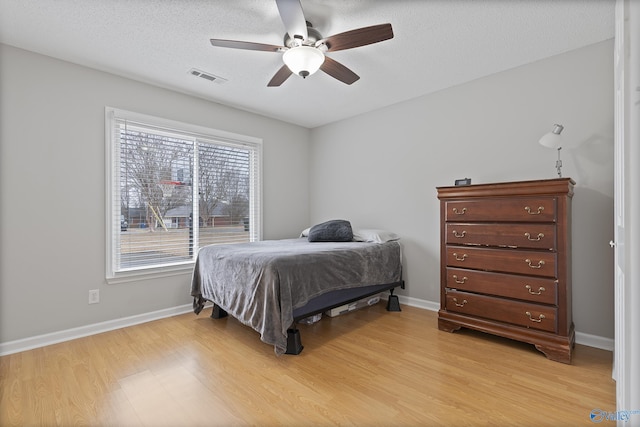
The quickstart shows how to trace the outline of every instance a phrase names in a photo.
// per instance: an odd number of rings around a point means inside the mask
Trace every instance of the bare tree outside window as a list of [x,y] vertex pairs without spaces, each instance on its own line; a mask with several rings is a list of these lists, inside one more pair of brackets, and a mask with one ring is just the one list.
[[249,164],[250,152],[246,150],[236,148],[200,143],[198,147],[199,171],[199,202],[200,218],[204,226],[215,226],[214,216],[218,213],[225,217],[230,224],[240,224],[249,211],[249,199],[250,187]]
[[182,182],[176,185],[169,196],[163,192],[160,184],[167,182],[176,182],[174,179],[177,172],[177,166],[186,162],[190,163],[193,156],[193,145],[190,141],[186,141],[171,137],[131,130],[123,129],[121,136],[121,193],[123,205],[127,207],[129,212],[131,207],[142,208],[145,213],[145,223],[149,231],[154,231],[158,227],[166,228],[164,216],[170,209],[190,203],[191,193],[189,189],[183,188]]
[[[198,248],[205,245],[248,242],[256,238],[256,230],[250,230],[245,219],[249,218],[253,195],[257,194],[256,163],[259,154],[255,145],[230,141],[217,141],[206,137],[202,139],[193,134],[115,118],[113,130],[113,173],[118,177],[111,182],[117,183],[118,191],[114,191],[112,230],[111,257],[114,271],[163,266],[193,261]],[[120,220],[120,227],[115,229],[118,216]]]

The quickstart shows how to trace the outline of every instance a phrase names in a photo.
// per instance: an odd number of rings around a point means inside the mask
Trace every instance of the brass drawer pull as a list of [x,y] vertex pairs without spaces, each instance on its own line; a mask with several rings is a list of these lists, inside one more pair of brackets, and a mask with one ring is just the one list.
[[455,214],[460,215],[464,215],[466,211],[466,208],[462,208],[461,212],[460,210],[459,212],[458,209],[454,207],[453,209],[452,209]]
[[531,208],[528,206],[527,205],[524,209],[526,210],[528,214],[533,215],[538,215],[542,213],[543,210],[544,212],[544,208],[543,206],[539,206],[537,209],[537,212],[532,212]]
[[530,285],[526,285],[525,287],[531,295],[539,295],[546,290],[544,287],[539,287],[538,291],[536,292],[532,291],[532,287]]
[[531,237],[530,233],[526,232],[525,234],[524,232],[525,237],[530,241],[540,241],[543,237],[544,239],[544,235],[543,233],[539,233],[535,239],[531,238]]
[[469,302],[465,299],[460,303],[459,304],[457,298],[454,297],[453,299],[454,303],[457,307],[462,307],[466,304]]
[[455,238],[461,238],[465,237],[466,233],[466,230],[464,230],[460,233],[457,232],[457,230],[453,230],[452,232]]
[[534,319],[532,316],[531,312],[528,311],[524,313],[529,317],[529,319],[530,321],[540,323],[545,318],[544,314],[540,314],[538,317],[538,319]]
[[463,256],[460,258],[459,258],[457,253],[453,253],[453,255],[456,261],[461,261],[461,262],[465,260],[466,259],[468,255],[466,253],[461,255]]
[[538,261],[538,265],[532,265],[532,261],[529,259],[525,259],[525,262],[529,264],[527,265],[531,268],[536,269],[540,269],[545,264],[544,260],[542,260]]
[[454,275],[452,276],[455,282],[455,283],[460,284],[464,284],[466,280],[468,280],[469,279],[465,276],[460,280],[458,280],[458,276],[456,275]]

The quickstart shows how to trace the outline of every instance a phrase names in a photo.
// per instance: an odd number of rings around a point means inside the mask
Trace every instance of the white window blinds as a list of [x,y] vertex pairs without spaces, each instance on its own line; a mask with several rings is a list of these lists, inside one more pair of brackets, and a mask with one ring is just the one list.
[[113,278],[125,273],[189,266],[194,261],[199,247],[212,244],[237,243],[260,240],[261,221],[260,184],[261,144],[251,138],[228,134],[213,130],[168,121],[108,108],[107,116],[109,172],[107,193],[109,202],[107,276]]

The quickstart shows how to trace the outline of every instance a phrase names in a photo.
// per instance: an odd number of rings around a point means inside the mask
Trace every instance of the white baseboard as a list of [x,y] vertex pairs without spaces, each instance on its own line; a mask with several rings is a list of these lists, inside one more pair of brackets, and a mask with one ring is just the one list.
[[409,306],[415,307],[437,312],[440,308],[440,304],[436,302],[421,299],[399,295],[398,295],[400,302]]
[[[614,347],[614,340],[610,338],[602,337],[576,331],[575,335],[576,337],[576,343],[587,346],[610,351],[613,351]],[[438,311],[440,307],[440,304],[436,302],[398,295],[400,302],[409,306],[425,309],[433,311]]]
[[[60,331],[8,342],[0,343],[0,356],[11,354],[58,343],[96,334],[151,321],[186,313],[193,310],[191,303],[184,305],[127,317]],[[613,351],[614,345],[614,339],[602,337],[576,331],[576,343],[609,351]],[[398,295],[400,302],[406,305],[432,311],[439,311],[440,304],[436,302],[410,297]]]
[[177,315],[189,312],[193,310],[192,304],[184,305],[137,315],[122,318],[69,329],[8,342],[0,343],[0,356],[11,354],[79,338],[147,322]]
[[610,351],[614,351],[614,339],[593,335],[576,331],[576,343],[579,344],[592,347]]

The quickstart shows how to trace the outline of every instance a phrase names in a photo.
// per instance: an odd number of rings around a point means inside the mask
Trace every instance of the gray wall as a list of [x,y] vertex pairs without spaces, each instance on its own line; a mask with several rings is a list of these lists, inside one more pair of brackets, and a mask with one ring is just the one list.
[[[302,128],[0,44],[0,343],[190,303],[188,275],[111,285],[105,284],[104,106],[110,106],[262,138],[264,142],[264,239],[292,237],[311,224],[330,218],[349,218],[355,226],[389,228],[402,236],[407,287],[403,294],[418,301],[439,302],[439,222],[435,186],[451,185],[456,178],[471,177],[474,183],[554,178],[556,152],[542,147],[536,141],[557,122],[564,124],[563,172],[576,180],[573,223],[574,318],[578,332],[613,338],[613,259],[607,243],[612,237],[613,209],[613,43],[608,41],[312,130]],[[101,304],[87,305],[88,289],[100,289]]]
[[[105,161],[104,108],[110,106],[256,137],[263,138],[264,238],[297,237],[296,232],[305,227],[309,219],[308,182],[309,130],[202,100],[7,46],[0,45],[0,296],[0,343],[191,303],[189,291],[190,274],[158,279],[107,285],[105,281]],[[100,304],[88,305],[89,289],[100,289]]]
[[541,147],[536,141],[556,123],[564,124],[563,176],[572,177],[577,183],[573,204],[573,295],[574,321],[578,332],[613,339],[613,254],[607,243],[613,236],[613,45],[610,40],[435,93],[312,130],[310,189],[312,224],[332,218],[350,219],[354,226],[392,229],[401,235],[404,249],[406,289],[403,295],[420,300],[439,302],[439,207],[435,187],[453,185],[454,179],[469,177],[476,183],[555,178],[556,151]]

